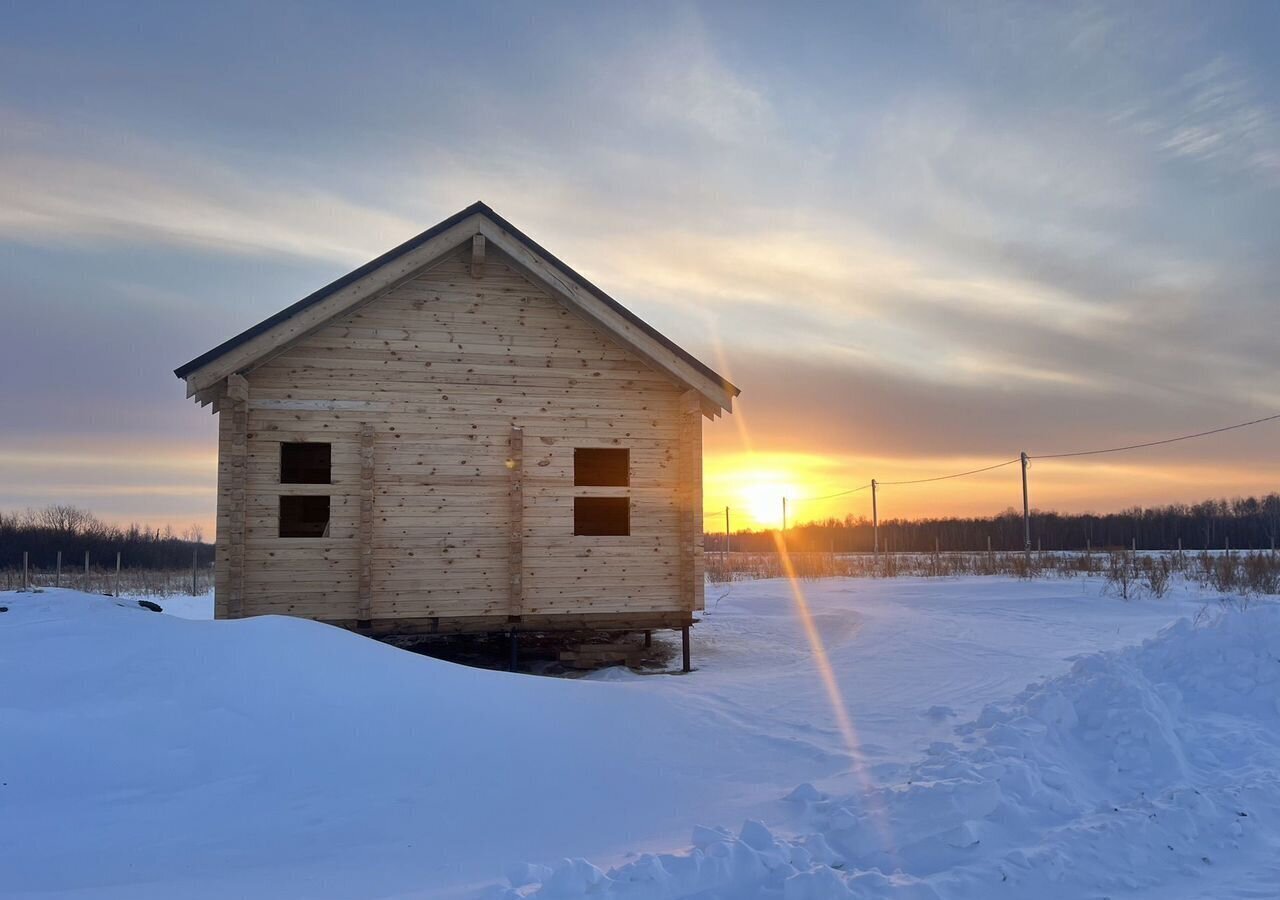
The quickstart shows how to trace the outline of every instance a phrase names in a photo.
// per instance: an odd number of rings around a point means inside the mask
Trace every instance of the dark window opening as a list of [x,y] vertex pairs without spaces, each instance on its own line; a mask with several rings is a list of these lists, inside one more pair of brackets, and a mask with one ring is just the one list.
[[280,482],[287,484],[331,484],[331,443],[290,442],[280,444]]
[[626,536],[630,534],[629,508],[629,497],[574,497],[574,534],[586,536]]
[[624,487],[629,486],[629,449],[583,448],[575,448],[574,453],[574,486],[601,486]]
[[330,496],[281,496],[279,508],[279,537],[327,537],[329,533],[330,503]]

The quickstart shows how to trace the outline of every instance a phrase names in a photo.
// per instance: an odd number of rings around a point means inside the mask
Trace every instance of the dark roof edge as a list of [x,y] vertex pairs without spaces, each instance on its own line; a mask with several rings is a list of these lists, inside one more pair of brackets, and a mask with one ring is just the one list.
[[738,388],[546,250],[482,202],[476,202],[425,231],[361,266],[174,370],[176,377],[183,378],[218,358],[227,352],[259,335],[424,243],[474,214],[483,214],[523,243],[568,277],[575,281],[623,317],[710,379],[718,383],[735,397],[741,392]]

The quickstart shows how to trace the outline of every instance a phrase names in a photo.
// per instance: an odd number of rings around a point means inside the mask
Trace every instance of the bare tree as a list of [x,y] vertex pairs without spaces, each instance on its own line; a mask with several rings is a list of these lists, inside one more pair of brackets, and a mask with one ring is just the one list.
[[89,526],[96,523],[96,518],[88,511],[69,505],[51,505],[37,512],[29,512],[33,524],[63,534],[80,534],[87,530]]
[[1274,553],[1277,546],[1277,541],[1280,537],[1280,495],[1272,493],[1263,498],[1261,506],[1264,519],[1266,523],[1266,530],[1270,543],[1270,549]]

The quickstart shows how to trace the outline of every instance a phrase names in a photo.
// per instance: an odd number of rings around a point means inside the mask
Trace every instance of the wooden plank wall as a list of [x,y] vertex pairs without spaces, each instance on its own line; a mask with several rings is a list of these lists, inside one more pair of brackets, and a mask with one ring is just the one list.
[[[693,439],[681,408],[682,389],[604,336],[490,251],[479,278],[470,273],[471,246],[336,323],[332,323],[249,374],[244,614],[276,612],[330,619],[688,611],[691,603],[681,568],[680,454]],[[584,446],[629,448],[631,461],[632,534],[628,537],[574,537],[572,529],[574,495],[619,493],[617,488],[574,488],[573,449]],[[319,539],[278,538],[278,497],[285,493],[331,495],[331,535]],[[332,485],[279,485],[279,441],[331,441]],[[362,433],[372,433],[372,526],[367,548],[361,542]],[[513,428],[520,429],[518,496],[521,523],[513,523]],[[696,436],[698,499],[692,506],[700,518],[700,418]],[[362,586],[360,561],[367,552],[372,568]],[[697,598],[701,597],[700,552],[694,560]],[[512,525],[523,538],[519,554],[513,556]]]
[[218,506],[216,522],[214,579],[215,597],[215,619],[230,618],[230,592],[231,542],[230,528],[231,520],[232,446],[231,435],[234,427],[233,412],[224,404],[219,415],[219,443],[217,488]]
[[243,601],[247,558],[248,443],[248,417],[249,385],[244,377],[233,375],[228,378],[227,396],[219,418],[218,512],[216,525],[215,618],[235,618],[244,615]]
[[366,422],[361,425],[360,440],[360,514],[358,534],[359,547],[358,566],[358,621],[366,621],[371,618],[373,606],[373,539],[375,501],[374,490],[375,442],[375,432],[372,424]]
[[[508,614],[513,617],[523,615],[524,611],[523,569],[524,519],[524,470],[523,429],[513,425],[510,434],[509,458],[507,462],[509,470],[508,533],[510,538],[508,563],[509,585],[510,592]],[[473,272],[476,267],[473,260]]]
[[679,441],[680,565],[682,592],[686,610],[695,611],[704,609],[705,589],[703,549],[702,459],[701,403],[695,391],[688,391],[682,397],[680,403],[680,434]]

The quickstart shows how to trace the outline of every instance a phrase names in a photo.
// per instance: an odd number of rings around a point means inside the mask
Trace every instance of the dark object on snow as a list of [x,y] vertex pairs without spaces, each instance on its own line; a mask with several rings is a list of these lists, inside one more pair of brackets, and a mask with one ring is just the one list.
[[0,607],[0,613],[3,613],[8,611],[8,607],[6,606],[2,606],[4,607]]
[[139,606],[157,612],[163,612],[162,607],[156,603],[148,600],[137,600]]

